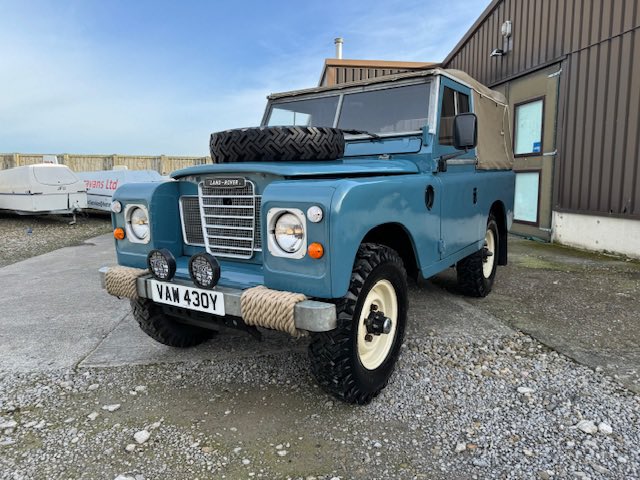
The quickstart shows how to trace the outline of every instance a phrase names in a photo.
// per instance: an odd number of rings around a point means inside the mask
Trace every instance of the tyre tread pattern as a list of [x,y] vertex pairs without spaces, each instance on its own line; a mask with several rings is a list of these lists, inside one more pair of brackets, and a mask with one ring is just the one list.
[[343,131],[339,129],[326,127],[312,127],[284,126],[282,127],[257,127],[227,130],[211,134],[210,141],[210,150],[212,161],[216,163],[308,161],[319,161],[334,160],[343,157],[345,144]]
[[[483,269],[484,263],[482,249],[472,254],[457,262],[456,267],[456,271],[458,287],[464,295],[472,297],[485,297],[491,292],[495,275],[495,270],[497,266],[497,258],[494,264],[494,271],[491,278],[485,278]],[[488,228],[495,227],[495,232],[496,243],[499,239],[497,225],[495,221],[495,217],[491,214],[488,220]],[[500,250],[496,247],[495,256]]]
[[484,278],[482,252],[478,251],[458,262],[456,266],[458,287],[464,295],[475,297],[483,297],[487,296],[491,289],[489,286],[488,290]]
[[[357,301],[366,279],[376,266],[388,262],[394,263],[402,272],[406,280],[406,274],[402,260],[394,250],[383,245],[366,243],[359,247],[351,278],[349,289],[345,296],[335,301],[337,316],[337,328],[331,331],[312,334],[309,352],[312,373],[322,388],[329,393],[348,403],[366,404],[379,394],[382,389],[387,385],[390,375],[378,389],[372,392],[362,390],[354,373],[352,362],[351,344],[356,333],[357,326],[353,320]],[[402,337],[397,340],[402,344]]]
[[135,319],[143,331],[149,336],[158,342],[171,347],[186,348],[198,345],[210,339],[217,332],[184,324],[182,324],[162,313],[158,307],[149,300],[140,298],[131,301],[132,312]]

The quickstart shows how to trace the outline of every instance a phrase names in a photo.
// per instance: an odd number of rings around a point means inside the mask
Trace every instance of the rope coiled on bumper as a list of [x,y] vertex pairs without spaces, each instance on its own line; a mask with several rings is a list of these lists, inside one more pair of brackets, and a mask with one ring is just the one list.
[[119,266],[115,266],[110,268],[105,275],[105,286],[108,293],[114,296],[134,299],[134,300],[138,298],[137,286],[137,278],[149,272],[148,270]]
[[244,322],[248,325],[263,327],[286,332],[294,336],[298,336],[302,334],[295,328],[294,314],[295,304],[308,299],[304,294],[273,290],[267,288],[263,286],[257,286],[246,290],[242,293],[241,300],[241,311]]

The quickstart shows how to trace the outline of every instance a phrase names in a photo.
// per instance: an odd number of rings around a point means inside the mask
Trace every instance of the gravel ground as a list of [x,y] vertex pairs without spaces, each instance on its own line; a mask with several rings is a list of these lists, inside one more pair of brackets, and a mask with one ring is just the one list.
[[72,216],[49,215],[41,216],[22,216],[0,211],[0,233],[2,237],[2,247],[0,251],[0,268],[7,265],[64,247],[77,245],[90,238],[109,232],[111,228],[110,217],[105,215],[78,215],[76,225],[69,225]]
[[[408,332],[402,355],[390,385],[371,405],[359,407],[342,404],[320,391],[308,373],[305,339],[294,339],[269,331],[266,335],[270,349],[252,347],[254,341],[220,332],[227,352],[215,360],[193,360],[182,362],[19,373],[0,363],[0,479],[127,479],[284,478],[349,479],[422,478],[625,479],[640,478],[640,396],[626,389],[611,376],[621,371],[598,358],[575,353],[608,351],[632,369],[638,350],[637,292],[640,279],[636,265],[565,252],[553,254],[553,246],[540,251],[522,242],[513,242],[511,266],[502,269],[494,292],[484,301],[456,296],[451,270],[422,286],[411,285]],[[56,225],[31,230],[42,233],[30,254],[28,241],[18,240],[30,218],[0,217],[0,227],[5,235],[12,221],[15,240],[8,255],[3,248],[0,261],[52,250],[55,238],[70,239],[87,221],[109,231],[107,219],[81,219],[78,227],[69,227],[64,219],[53,219]],[[73,339],[98,342],[94,350],[114,348],[120,328],[102,333],[104,341],[76,327]],[[8,346],[18,352],[25,339],[16,333]],[[583,366],[544,345],[550,345],[591,366]],[[633,389],[637,374],[617,376]],[[67,334],[64,323],[61,332],[51,332],[49,348],[56,348],[52,337]],[[507,326],[521,328],[543,340],[544,344]]]
[[371,405],[358,407],[338,403],[320,391],[308,375],[306,354],[299,352],[306,340],[297,340],[293,349],[251,360],[240,358],[218,363],[209,362],[96,369],[30,374],[0,373],[0,479],[61,478],[106,479],[219,478],[556,478],[638,478],[640,474],[640,398],[599,372],[580,366],[528,337],[516,332],[489,339],[459,337],[454,340],[427,334],[407,341],[393,381]]

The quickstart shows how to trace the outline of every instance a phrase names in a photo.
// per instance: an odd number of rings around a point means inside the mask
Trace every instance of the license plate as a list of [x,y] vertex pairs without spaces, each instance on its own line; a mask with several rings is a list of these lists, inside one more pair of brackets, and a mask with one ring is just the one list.
[[187,309],[194,310],[221,316],[225,316],[225,311],[223,294],[219,292],[169,283],[153,280],[149,280],[153,301]]

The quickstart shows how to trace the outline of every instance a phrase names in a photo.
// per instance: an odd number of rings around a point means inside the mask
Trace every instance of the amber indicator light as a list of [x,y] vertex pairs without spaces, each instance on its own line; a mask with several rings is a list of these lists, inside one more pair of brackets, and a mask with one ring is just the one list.
[[322,257],[324,253],[324,249],[322,245],[320,243],[314,242],[309,245],[308,250],[309,255],[311,258],[318,259]]
[[123,228],[116,228],[113,233],[115,239],[116,238],[118,240],[123,240],[125,237],[125,232]]

